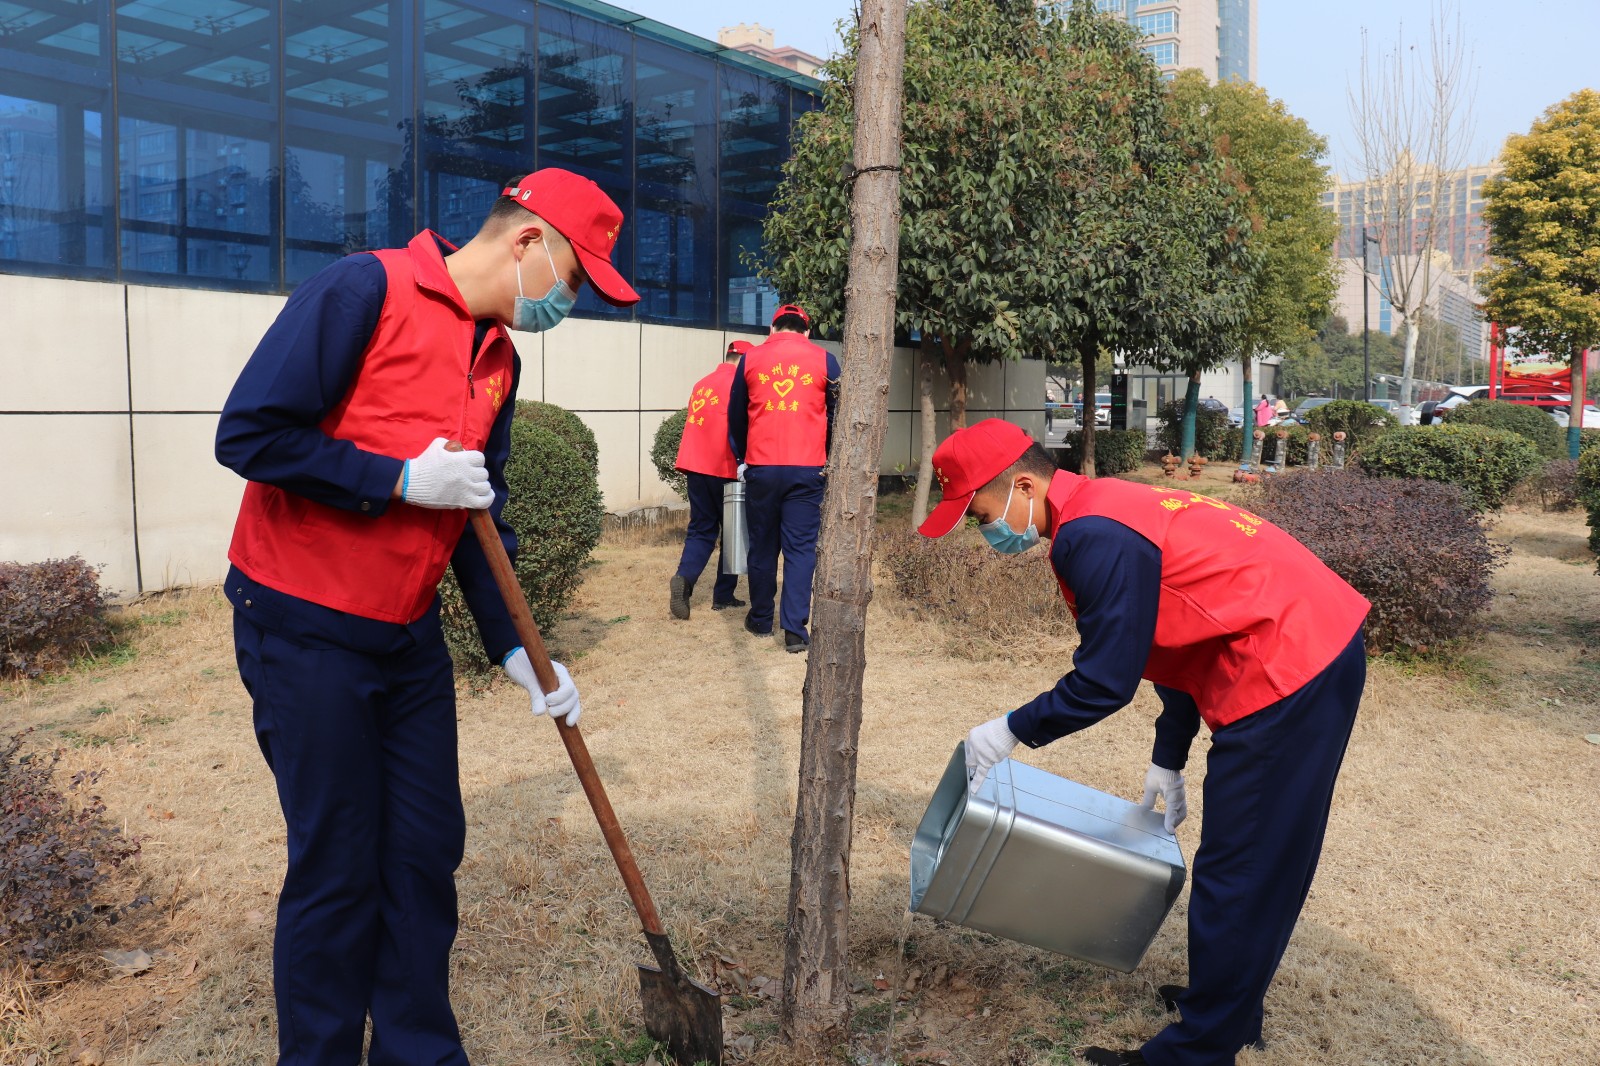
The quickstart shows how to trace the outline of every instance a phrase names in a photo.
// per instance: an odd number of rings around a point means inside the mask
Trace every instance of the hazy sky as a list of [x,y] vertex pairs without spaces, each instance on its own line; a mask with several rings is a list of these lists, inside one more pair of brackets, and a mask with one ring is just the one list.
[[[1594,49],[1600,37],[1600,0],[1459,0],[1467,38],[1475,56],[1478,79],[1475,161],[1488,161],[1510,132],[1524,132],[1543,109],[1582,87],[1600,88],[1600,60]],[[1359,70],[1363,29],[1367,30],[1375,50],[1392,45],[1404,21],[1407,40],[1425,47],[1432,0],[1255,0],[1258,13],[1258,82],[1330,140],[1330,162],[1337,170],[1352,146],[1346,91]],[[825,56],[838,45],[835,23],[853,12],[852,0],[808,0],[798,3],[752,3],[748,0],[612,0],[630,10],[714,40],[718,27],[757,20],[775,31],[777,42]]]

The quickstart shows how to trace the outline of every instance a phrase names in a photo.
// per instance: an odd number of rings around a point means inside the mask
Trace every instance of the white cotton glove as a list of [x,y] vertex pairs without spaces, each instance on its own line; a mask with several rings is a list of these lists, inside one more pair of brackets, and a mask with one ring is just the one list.
[[748,465],[747,463],[742,463],[742,462],[737,465],[737,480],[744,481]]
[[581,712],[579,694],[566,668],[558,662],[551,662],[559,683],[555,691],[547,694],[543,692],[525,649],[519,646],[504,661],[503,668],[510,679],[530,693],[532,714],[536,716],[548,714],[555,718],[565,715],[565,725],[577,726]]
[[489,507],[494,496],[482,451],[445,451],[446,437],[437,437],[419,456],[406,461],[402,481],[402,498],[413,505],[433,509],[484,509]]
[[968,735],[965,748],[965,756],[970,792],[976,794],[993,766],[1008,757],[1019,741],[1009,730],[1007,715],[972,728]]
[[1153,811],[1158,794],[1163,798],[1165,806],[1165,830],[1173,835],[1186,816],[1187,810],[1185,780],[1181,772],[1160,767],[1152,762],[1146,776],[1144,795],[1141,805],[1144,809]]

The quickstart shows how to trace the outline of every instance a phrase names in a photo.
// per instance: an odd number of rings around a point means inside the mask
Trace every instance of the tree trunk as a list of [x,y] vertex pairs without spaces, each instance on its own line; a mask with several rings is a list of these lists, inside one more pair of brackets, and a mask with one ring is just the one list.
[[865,621],[872,590],[871,567],[877,484],[886,429],[897,281],[900,210],[899,176],[906,0],[863,0],[860,10],[850,219],[852,236],[846,292],[843,383],[825,495],[814,590],[813,631],[804,691],[797,807],[791,844],[792,862],[780,1022],[784,1039],[813,1062],[834,1058],[834,1049],[849,1037],[847,972],[850,856],[865,657]]
[[[1405,320],[1405,333],[1399,404],[1405,415],[1409,415],[1414,393],[1414,378],[1419,332],[1414,316],[1407,316]],[[1402,424],[1408,424],[1406,418],[1402,418]]]
[[1241,426],[1242,437],[1241,446],[1241,468],[1247,467],[1252,461],[1254,442],[1253,434],[1256,427],[1253,405],[1254,401],[1253,388],[1253,360],[1247,351],[1242,361],[1243,392]]
[[1588,355],[1587,351],[1578,351],[1572,357],[1570,363],[1570,385],[1572,397],[1567,436],[1569,459],[1576,460],[1580,458],[1582,429],[1584,425],[1584,409],[1587,398],[1587,371]]
[[954,345],[946,338],[942,343],[946,371],[950,385],[950,429],[952,433],[966,427],[966,412],[968,399],[967,358],[971,345],[970,339],[965,339]]
[[1190,374],[1187,387],[1181,427],[1180,446],[1180,459],[1186,463],[1192,458],[1195,448],[1196,424],[1202,373],[1195,371]]
[[1096,377],[1096,364],[1099,353],[1099,343],[1096,335],[1091,331],[1080,340],[1079,354],[1083,373],[1083,380],[1080,425],[1081,474],[1088,478],[1096,478],[1095,449],[1096,404],[1095,399],[1097,386]]
[[932,458],[937,444],[937,426],[934,393],[936,366],[934,359],[934,340],[925,332],[921,339],[918,363],[920,423],[920,451],[917,482],[912,517],[914,526],[920,526],[928,514],[933,476]]

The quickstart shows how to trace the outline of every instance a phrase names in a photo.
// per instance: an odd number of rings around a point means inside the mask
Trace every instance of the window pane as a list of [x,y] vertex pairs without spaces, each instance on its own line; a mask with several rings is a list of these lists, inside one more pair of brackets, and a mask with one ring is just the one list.
[[117,56],[124,75],[150,83],[152,87],[187,88],[270,104],[275,101],[273,69],[278,29],[275,0],[125,0],[117,4]]
[[722,262],[724,325],[766,326],[778,304],[777,292],[757,275],[754,263],[762,254],[762,221],[781,178],[781,166],[789,152],[790,90],[785,86],[726,65],[722,69],[720,131]]
[[[555,8],[540,6],[538,29],[538,166],[568,169],[594,180],[619,206],[625,217],[624,230],[614,250],[612,260],[624,277],[638,284],[633,272],[635,239],[641,227],[633,202],[633,37],[617,29]],[[584,286],[576,308],[589,314],[627,316],[630,310],[612,308]]]
[[1155,13],[1135,16],[1134,21],[1135,28],[1145,35],[1171,34],[1176,32],[1176,13],[1171,11],[1164,11]]
[[285,7],[285,79],[287,142],[284,157],[285,280],[294,285],[344,254],[362,250],[403,245],[415,233],[406,138],[398,119],[409,114],[408,63],[401,47],[402,34],[394,16],[398,4],[383,0],[289,0]]
[[104,225],[107,208],[106,177],[101,162],[101,113],[70,100],[75,93],[60,91],[60,104],[20,96],[0,95],[0,262],[59,267],[107,267]]
[[636,287],[642,296],[638,313],[653,318],[712,324],[715,289],[706,283],[715,276],[715,222],[717,113],[714,64],[710,59],[641,39],[637,42],[636,167],[638,206]]

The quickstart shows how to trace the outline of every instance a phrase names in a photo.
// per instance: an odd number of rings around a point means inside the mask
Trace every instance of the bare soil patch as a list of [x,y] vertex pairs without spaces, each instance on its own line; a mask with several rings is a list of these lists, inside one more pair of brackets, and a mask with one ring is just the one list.
[[[1496,530],[1515,550],[1480,638],[1448,659],[1376,663],[1339,790],[1320,876],[1268,1003],[1268,1052],[1241,1055],[1247,1066],[1592,1062],[1600,1040],[1600,833],[1592,812],[1600,787],[1600,700],[1600,594],[1579,516],[1506,513]],[[149,950],[155,966],[137,977],[113,977],[92,952],[0,996],[0,1063],[74,1063],[85,1049],[113,1064],[262,1064],[274,1061],[269,942],[284,839],[270,777],[251,736],[249,706],[232,664],[229,609],[213,589],[140,604],[129,652],[81,667],[62,682],[0,688],[0,730],[37,726],[34,742],[67,747],[66,771],[100,765],[110,813],[144,841],[144,854],[122,887],[157,900],[95,946]],[[703,593],[689,622],[670,621],[665,587],[678,553],[671,528],[610,534],[557,641],[583,692],[588,740],[679,950],[729,982],[728,1036],[749,1036],[755,1062],[780,1062],[774,1005],[760,979],[780,976],[804,661],[742,631],[739,612],[713,613]],[[503,683],[460,694],[461,760],[470,836],[459,882],[463,925],[455,959],[455,997],[471,1057],[486,1066],[640,1061],[614,1049],[638,1037],[632,965],[646,956],[626,899],[549,722],[530,720],[522,692]],[[952,748],[968,729],[1051,686],[1070,661],[1070,635],[1021,656],[951,656],[948,630],[901,609],[883,583],[871,616],[853,873],[859,1050],[880,1052],[891,1009],[897,940],[905,911],[909,837]],[[1183,902],[1141,967],[1126,977],[918,917],[912,925],[894,1032],[898,1062],[1069,1063],[1083,1043],[1136,1044],[1164,1024],[1153,988],[1184,977]],[[1098,788],[1138,796],[1158,703],[1146,690],[1132,707],[1092,730],[1023,757]],[[1192,858],[1204,805],[1204,739],[1190,761],[1193,814],[1178,836]]]

